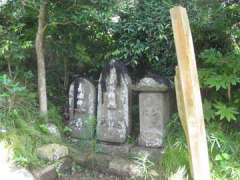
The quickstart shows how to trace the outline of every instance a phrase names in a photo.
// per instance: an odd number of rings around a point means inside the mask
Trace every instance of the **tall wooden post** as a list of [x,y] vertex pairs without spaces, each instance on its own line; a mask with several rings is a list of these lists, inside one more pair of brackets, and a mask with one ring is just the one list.
[[182,125],[187,139],[189,152],[190,156],[190,163],[192,175],[194,180],[210,180],[210,174],[208,152],[206,136],[204,120],[200,90],[195,57],[194,49],[190,27],[188,17],[185,8],[179,6],[171,9],[170,11],[172,23],[173,30],[178,63],[178,68],[176,68],[175,85],[178,104],[178,109],[181,120]]

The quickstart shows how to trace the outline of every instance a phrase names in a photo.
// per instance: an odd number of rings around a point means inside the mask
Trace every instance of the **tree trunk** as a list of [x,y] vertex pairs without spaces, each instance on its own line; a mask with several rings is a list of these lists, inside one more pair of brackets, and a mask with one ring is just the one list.
[[47,9],[47,0],[46,0],[42,2],[40,6],[38,20],[38,29],[37,31],[35,45],[37,57],[37,61],[38,81],[38,89],[39,97],[40,113],[44,115],[47,115],[47,102],[46,83],[46,74],[45,65],[44,50],[44,46],[43,42],[44,38],[44,32],[46,23]]

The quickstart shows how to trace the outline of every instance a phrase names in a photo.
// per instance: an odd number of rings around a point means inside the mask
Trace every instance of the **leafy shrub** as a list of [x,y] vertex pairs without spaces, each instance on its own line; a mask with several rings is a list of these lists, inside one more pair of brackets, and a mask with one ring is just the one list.
[[218,51],[214,49],[210,49],[203,51],[200,55],[201,63],[201,67],[199,71],[201,84],[205,97],[204,103],[205,111],[205,116],[207,120],[213,120],[218,119],[223,120],[226,122],[236,121],[239,117],[239,112],[238,110],[240,97],[237,89],[240,83],[240,61],[239,63],[240,54],[233,52],[228,53],[224,55]]
[[239,154],[239,143],[236,143],[238,138],[239,134],[236,130],[228,131],[227,132],[227,128],[222,128],[221,125],[216,122],[213,122],[208,128],[208,134],[209,154],[211,162],[211,170],[212,178],[215,179],[227,179],[231,180],[238,179],[240,178],[240,167],[238,162],[239,158],[238,156]]
[[[37,166],[41,166],[44,162],[37,157],[35,152],[36,148],[41,145],[46,143],[57,142],[61,142],[61,140],[50,135],[46,128],[43,128],[46,123],[46,120],[41,118],[38,112],[38,107],[36,103],[36,94],[31,92],[19,83],[12,80],[7,75],[3,74],[4,75],[0,75],[0,114],[0,129],[3,129],[0,133],[0,140],[5,140],[13,150],[14,154],[13,158],[16,163],[21,166],[27,166],[32,168]],[[55,112],[54,114],[55,122],[61,122],[57,116]],[[50,113],[49,117],[53,117]],[[58,123],[57,125],[61,127]]]
[[119,13],[117,12],[115,13],[120,15],[120,21],[117,23],[112,23],[111,30],[114,36],[113,36],[116,41],[114,41],[115,49],[112,53],[112,57],[125,61],[130,64],[134,67],[138,66],[141,73],[148,68],[163,75],[172,75],[175,62],[174,53],[174,47],[171,28],[170,23],[169,8],[172,7],[165,1],[147,0],[143,0],[133,5],[124,6]]
[[159,170],[160,169],[162,169],[163,179],[167,179],[174,173],[172,172],[177,172],[180,167],[186,167],[187,173],[189,174],[188,154],[187,149],[187,145],[185,139],[184,133],[180,123],[180,120],[177,114],[174,114],[167,125],[167,131],[166,133],[167,135],[165,139],[163,156],[161,157]]
[[[223,180],[227,179],[232,180],[239,179],[240,177],[239,153],[240,149],[240,144],[236,142],[238,142],[239,132],[235,128],[229,131],[227,127],[223,127],[217,121],[213,121],[207,126],[206,126],[208,146],[209,150],[210,165],[212,178],[214,180]],[[174,115],[172,119],[169,121],[167,135],[165,139],[165,146],[163,155],[160,160],[159,171],[162,171],[163,179],[168,179],[174,173],[172,172],[177,172],[180,167],[186,167],[186,175],[190,178],[189,159],[187,145],[185,140],[184,133],[179,120],[178,116]]]

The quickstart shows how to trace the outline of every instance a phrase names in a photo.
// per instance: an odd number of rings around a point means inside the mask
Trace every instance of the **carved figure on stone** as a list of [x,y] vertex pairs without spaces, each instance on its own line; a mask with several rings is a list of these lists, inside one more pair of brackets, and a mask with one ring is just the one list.
[[117,106],[116,101],[116,70],[113,68],[114,69],[110,70],[114,72],[110,73],[110,78],[108,86],[108,91],[107,98],[108,96],[108,101],[107,105],[108,109],[114,109],[118,108],[115,106]]
[[85,95],[84,94],[84,90],[82,86],[82,83],[80,83],[78,88],[77,99],[77,106],[80,111],[85,112],[86,111],[84,101]]
[[125,66],[120,62],[113,60],[104,68],[99,80],[98,91],[98,100],[97,123],[97,139],[108,142],[120,143],[124,143],[130,131],[131,125],[130,109],[131,103],[131,89],[130,91],[131,80],[127,73]]
[[70,86],[69,93],[69,114],[70,116],[69,121],[69,125],[72,130],[72,136],[76,138],[91,138],[93,135],[94,129],[94,125],[90,124],[90,123],[95,116],[96,94],[94,85],[89,81],[87,79],[81,78],[76,78],[78,79],[74,80]]

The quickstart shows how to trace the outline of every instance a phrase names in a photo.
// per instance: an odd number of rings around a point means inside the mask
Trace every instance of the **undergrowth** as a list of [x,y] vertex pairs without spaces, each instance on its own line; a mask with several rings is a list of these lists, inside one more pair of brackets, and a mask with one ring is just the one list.
[[160,161],[160,168],[158,168],[162,170],[163,177],[164,179],[168,179],[172,173],[177,171],[179,169],[177,168],[186,167],[187,169],[188,174],[189,172],[188,157],[187,149],[187,145],[185,140],[184,133],[180,124],[177,114],[174,114],[173,116],[167,125],[167,133],[166,131],[167,136],[165,137],[164,152],[162,157]]
[[[210,164],[212,179],[215,180],[233,180],[240,179],[240,164],[239,162],[240,146],[238,142],[238,138],[240,134],[235,128],[229,128],[225,125],[220,123],[212,122],[210,123],[206,123],[206,127],[208,144]],[[160,166],[164,179],[171,179],[173,172],[177,172],[179,168],[185,167],[187,171],[186,176],[190,177],[190,171],[188,155],[187,146],[183,130],[181,126],[180,121],[177,115],[175,114],[169,123],[167,127],[168,131],[165,141],[165,146],[163,155],[160,161]]]
[[[12,80],[6,75],[0,75],[0,141],[4,140],[11,146],[14,152],[13,158],[18,165],[30,168],[39,167],[47,163],[37,157],[36,152],[37,147],[47,143],[59,143],[63,144],[62,139],[50,135],[46,129],[47,123],[52,123],[56,125],[62,133],[64,131],[61,116],[60,116],[56,107],[50,104],[48,119],[41,117],[38,112],[37,95],[18,82]],[[206,121],[206,128],[209,152],[210,165],[212,177],[213,180],[233,180],[240,179],[240,165],[239,161],[240,147],[238,141],[240,134],[234,124],[226,121]],[[164,175],[163,179],[169,179],[173,173],[184,167],[186,170],[186,176],[190,177],[190,171],[187,147],[183,130],[180,123],[179,117],[175,114],[169,122],[167,126],[167,130],[164,147],[164,152],[158,165],[159,172]],[[138,157],[137,162],[144,166],[142,170],[145,175],[148,175],[152,168],[152,164],[148,162],[146,158],[140,159]],[[96,142],[94,140],[91,146],[95,149]]]
[[46,143],[57,142],[61,143],[61,139],[53,136],[47,131],[43,127],[47,125],[47,123],[53,123],[62,131],[62,126],[61,122],[60,117],[56,108],[50,105],[50,111],[49,109],[48,119],[41,117],[38,111],[37,100],[36,93],[31,92],[24,86],[23,86],[18,82],[12,80],[6,75],[0,75],[0,130],[0,141],[5,141],[13,150],[13,159],[17,165],[32,168],[41,166],[46,163],[42,160],[37,157],[36,152],[36,147]]

